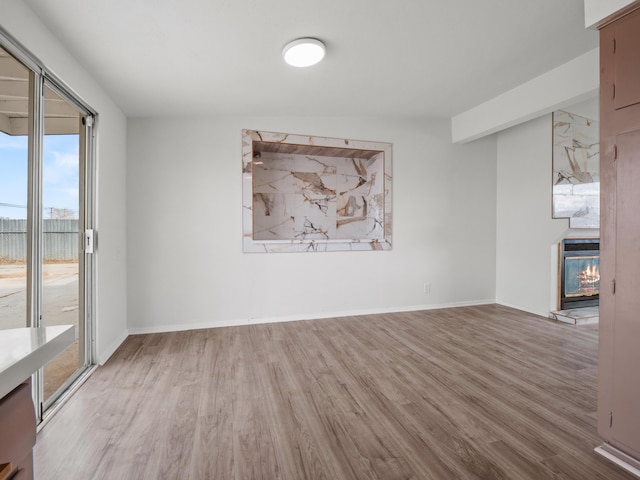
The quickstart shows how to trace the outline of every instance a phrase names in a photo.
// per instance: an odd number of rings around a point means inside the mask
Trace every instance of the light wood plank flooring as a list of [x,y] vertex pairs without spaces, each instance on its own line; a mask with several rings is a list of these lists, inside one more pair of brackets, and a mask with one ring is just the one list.
[[580,479],[635,479],[592,451],[600,443],[595,428],[597,348],[597,327],[565,325],[501,306],[489,305],[428,311],[130,336],[107,364],[99,368],[38,435],[35,457],[37,479],[211,479],[230,480],[275,479],[435,479]]

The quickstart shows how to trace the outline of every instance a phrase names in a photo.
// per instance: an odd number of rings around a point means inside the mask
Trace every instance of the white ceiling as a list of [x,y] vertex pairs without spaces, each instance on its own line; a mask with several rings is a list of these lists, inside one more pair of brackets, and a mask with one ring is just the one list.
[[[261,0],[24,0],[101,85],[128,116],[251,115],[451,117],[551,69],[597,46],[598,33],[584,28],[583,0]],[[288,41],[305,35],[320,38],[327,44],[327,56],[321,64],[302,70],[283,63],[280,50]]]

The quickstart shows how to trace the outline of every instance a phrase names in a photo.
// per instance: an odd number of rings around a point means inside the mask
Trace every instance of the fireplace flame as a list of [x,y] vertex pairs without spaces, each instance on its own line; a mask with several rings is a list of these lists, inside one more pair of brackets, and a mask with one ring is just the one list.
[[588,265],[584,270],[577,275],[577,276],[580,281],[582,291],[590,291],[592,290],[597,291],[599,286],[600,276],[599,270],[597,265]]

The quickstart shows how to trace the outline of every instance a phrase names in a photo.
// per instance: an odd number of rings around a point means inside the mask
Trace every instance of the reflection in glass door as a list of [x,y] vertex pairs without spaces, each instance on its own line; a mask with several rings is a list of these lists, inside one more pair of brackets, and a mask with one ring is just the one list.
[[28,122],[29,70],[0,47],[0,329],[27,327],[27,254],[28,146],[27,128]]

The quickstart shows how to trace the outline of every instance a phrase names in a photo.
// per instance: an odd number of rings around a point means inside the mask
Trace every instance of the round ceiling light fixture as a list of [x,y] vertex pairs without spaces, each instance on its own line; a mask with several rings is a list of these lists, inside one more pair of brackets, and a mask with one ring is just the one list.
[[299,38],[288,43],[283,49],[282,54],[285,61],[287,64],[297,67],[306,67],[314,65],[320,62],[325,57],[326,48],[323,42],[314,38]]

